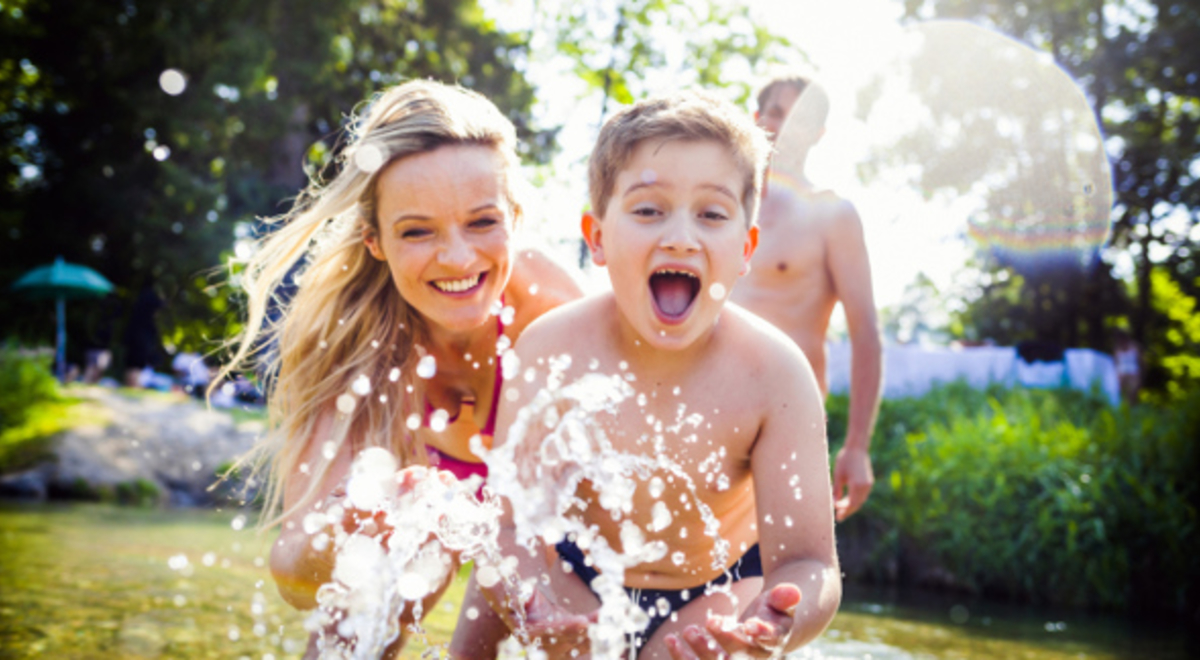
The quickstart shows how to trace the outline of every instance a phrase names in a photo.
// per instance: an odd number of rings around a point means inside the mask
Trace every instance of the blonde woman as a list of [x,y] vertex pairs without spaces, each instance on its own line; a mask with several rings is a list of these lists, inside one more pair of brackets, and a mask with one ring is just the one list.
[[[490,442],[500,384],[497,346],[513,343],[528,324],[543,313],[582,294],[570,275],[539,252],[514,249],[512,235],[522,209],[513,192],[517,169],[514,126],[490,102],[475,92],[427,81],[411,81],[377,95],[353,127],[336,176],[324,186],[314,182],[266,238],[242,274],[248,297],[248,322],[231,367],[259,362],[271,374],[270,425],[262,453],[271,458],[266,498],[266,524],[282,526],[269,562],[281,596],[298,609],[314,608],[317,588],[331,578],[332,550],[316,551],[301,521],[317,505],[339,497],[352,460],[364,447],[388,447],[405,466],[427,462],[462,477],[487,471],[468,443],[478,433]],[[480,616],[469,623],[473,634],[455,636],[454,657],[491,656],[506,630],[471,584],[467,598]],[[288,276],[296,279],[297,291],[276,313],[268,311],[271,298]],[[427,613],[445,589],[445,584],[424,602]],[[395,656],[404,643],[403,636],[388,650]],[[423,423],[405,424],[414,412]]]

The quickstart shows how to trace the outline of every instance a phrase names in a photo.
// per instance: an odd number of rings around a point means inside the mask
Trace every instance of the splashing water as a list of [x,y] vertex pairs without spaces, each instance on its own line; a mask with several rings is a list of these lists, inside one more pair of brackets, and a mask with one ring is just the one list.
[[[713,538],[712,567],[723,571],[729,556],[729,543],[719,537],[720,523],[703,501],[690,474],[667,457],[661,420],[650,420],[656,432],[638,444],[648,444],[644,456],[619,453],[596,422],[597,415],[614,413],[620,403],[636,395],[630,373],[606,375],[592,371],[569,383],[563,383],[572,358],[564,355],[549,360],[545,386],[520,410],[504,445],[489,452],[478,435],[471,439],[472,451],[485,458],[490,473],[482,502],[476,498],[477,478],[459,482],[447,474],[417,465],[400,470],[396,457],[383,448],[371,448],[359,453],[351,467],[344,495],[305,517],[302,525],[318,552],[331,547],[335,558],[332,580],[317,591],[318,607],[305,626],[317,635],[321,658],[338,659],[376,658],[401,635],[401,617],[420,622],[423,599],[441,587],[459,562],[476,561],[476,581],[485,588],[501,585],[511,602],[528,603],[539,578],[518,579],[516,557],[504,556],[499,543],[501,496],[511,502],[517,542],[528,548],[569,538],[588,552],[599,575],[591,585],[601,601],[597,622],[587,628],[593,658],[621,658],[627,650],[627,636],[640,634],[650,619],[623,590],[626,569],[665,558],[669,549],[663,540],[647,541],[645,533],[666,531],[676,521],[662,496],[666,478],[683,484],[688,492],[679,497],[685,510],[698,510],[707,536]],[[634,493],[643,482],[656,501],[644,530],[627,517],[619,526],[619,549],[570,511],[585,504],[574,493],[584,479],[598,495],[597,504],[616,519],[632,514]],[[681,406],[673,432],[687,424],[698,426],[702,418]],[[501,359],[503,372],[511,378],[520,373],[519,364]],[[525,639],[523,611],[517,611],[518,638]],[[728,584],[707,589],[733,596]],[[680,566],[687,558],[678,552],[671,560]],[[528,647],[529,657],[540,657],[541,649]],[[422,636],[419,623],[410,628]]]
[[[495,552],[500,507],[493,498],[479,502],[473,494],[479,483],[473,480],[460,481],[436,476],[435,471],[417,465],[398,472],[396,459],[384,448],[368,448],[355,459],[346,488],[344,507],[340,502],[306,516],[303,524],[317,549],[331,542],[336,552],[332,581],[322,586],[317,593],[318,607],[305,626],[317,634],[320,657],[328,659],[375,659],[400,636],[400,616],[409,611],[415,621],[421,620],[421,600],[437,590],[450,576],[456,562]],[[347,530],[346,518],[355,521]]]
[[[517,543],[533,550],[538,540],[552,546],[568,537],[588,552],[599,575],[590,585],[601,601],[597,622],[588,627],[592,658],[621,658],[626,651],[626,636],[640,634],[650,619],[624,592],[625,569],[664,558],[669,550],[662,540],[647,542],[643,530],[627,518],[620,524],[620,549],[612,548],[595,526],[589,526],[570,511],[585,504],[574,493],[585,479],[598,495],[597,504],[616,520],[631,513],[633,496],[639,483],[648,483],[652,494],[662,495],[664,481],[653,472],[666,472],[686,485],[705,525],[705,533],[714,539],[713,567],[724,571],[730,544],[719,537],[719,522],[701,499],[689,474],[665,455],[660,434],[653,438],[655,451],[640,456],[618,452],[595,420],[600,413],[614,414],[619,403],[637,395],[625,375],[590,372],[565,385],[562,376],[572,361],[568,355],[551,360],[547,383],[517,415],[504,445],[487,452],[480,446],[472,449],[484,456],[490,470],[487,489],[511,502]],[[515,602],[527,602],[535,585],[516,582],[501,569],[500,574]],[[673,519],[665,503],[660,501],[653,507],[650,532],[669,528]],[[713,588],[734,597],[727,586]]]

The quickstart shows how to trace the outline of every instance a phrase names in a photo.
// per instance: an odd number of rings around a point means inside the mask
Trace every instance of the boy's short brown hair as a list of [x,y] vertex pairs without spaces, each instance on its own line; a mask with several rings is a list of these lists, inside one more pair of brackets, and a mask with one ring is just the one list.
[[746,174],[742,200],[748,225],[754,222],[763,183],[763,174],[771,147],[766,135],[746,114],[730,103],[707,93],[685,92],[644,100],[619,111],[604,124],[589,160],[588,176],[590,199],[593,211],[599,217],[603,217],[618,174],[628,162],[637,146],[645,140],[712,140],[728,147],[737,165]]

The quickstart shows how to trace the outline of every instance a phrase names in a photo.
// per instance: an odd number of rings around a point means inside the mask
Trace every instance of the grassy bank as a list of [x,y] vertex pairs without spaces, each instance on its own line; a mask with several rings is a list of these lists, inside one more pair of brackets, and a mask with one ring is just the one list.
[[[877,484],[865,509],[839,528],[839,535],[870,550],[850,576],[878,582],[919,583],[1022,600],[1145,612],[1195,612],[1200,568],[1190,556],[1200,539],[1196,509],[1200,392],[1172,408],[1145,406],[1113,408],[1097,396],[1072,391],[1008,389],[977,390],[955,383],[918,398],[884,401],[871,448]],[[834,452],[844,436],[847,400],[836,395],[829,401],[829,430]]]

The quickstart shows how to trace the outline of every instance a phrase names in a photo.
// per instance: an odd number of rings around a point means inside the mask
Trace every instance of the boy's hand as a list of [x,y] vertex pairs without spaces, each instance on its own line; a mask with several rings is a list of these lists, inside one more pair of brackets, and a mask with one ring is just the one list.
[[550,658],[568,657],[572,649],[581,649],[586,650],[588,641],[588,625],[598,620],[598,611],[588,615],[572,614],[549,600],[539,589],[534,589],[533,594],[525,606],[525,630],[530,641],[537,640]]
[[875,482],[869,453],[865,450],[843,448],[836,455],[833,479],[833,493],[836,518],[839,523],[858,511],[868,498]]
[[575,614],[564,610],[541,593],[541,589],[534,589],[526,605],[526,632],[529,642],[538,641],[542,649],[551,658],[565,658],[570,655],[571,649],[587,650],[588,638],[588,625],[597,622],[600,611],[587,614]]
[[704,630],[695,625],[687,627],[682,635],[669,635],[666,641],[668,650],[673,660],[703,660],[725,658],[735,654],[743,657],[768,658],[777,655],[782,649],[791,630],[794,611],[801,599],[800,588],[793,584],[779,584],[755,600],[743,615],[743,620],[737,625],[729,628],[724,625],[722,617],[710,616]]

